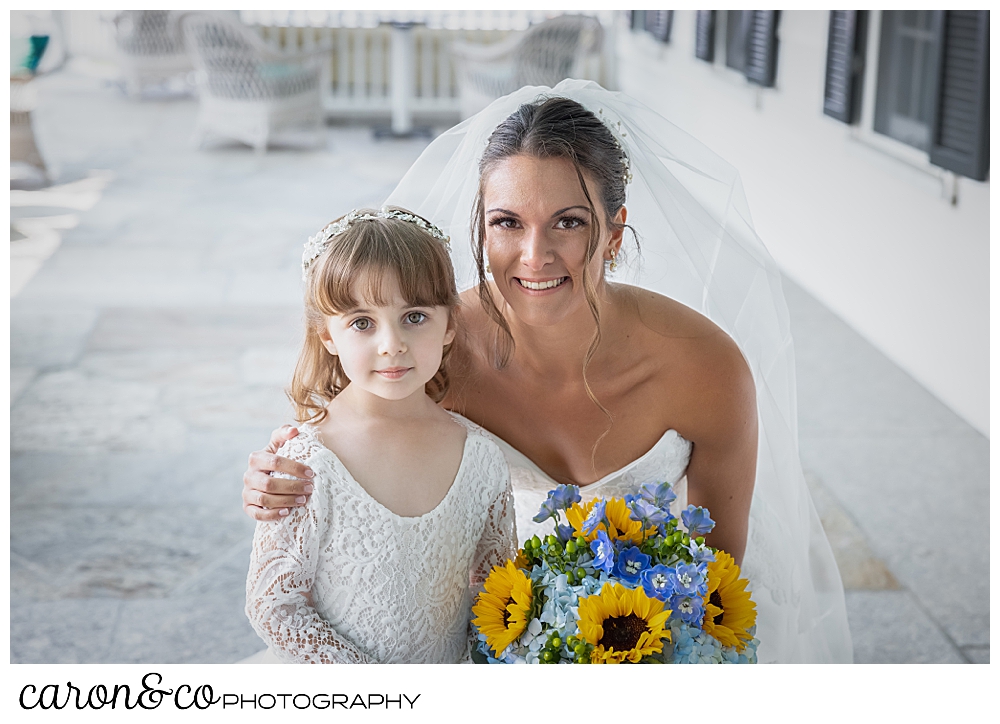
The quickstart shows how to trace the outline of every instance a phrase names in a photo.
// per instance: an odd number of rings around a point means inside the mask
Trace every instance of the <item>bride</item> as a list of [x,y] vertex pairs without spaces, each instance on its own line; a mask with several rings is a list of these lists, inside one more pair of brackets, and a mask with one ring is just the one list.
[[[531,520],[548,490],[558,483],[577,484],[584,499],[635,492],[641,483],[654,478],[673,482],[682,502],[708,507],[717,524],[707,542],[731,553],[742,566],[758,607],[758,657],[761,662],[850,662],[852,650],[839,574],[803,479],[797,448],[794,364],[788,321],[778,270],[755,233],[737,173],[704,146],[637,101],[588,82],[570,80],[553,88],[527,87],[501,99],[433,141],[385,202],[420,212],[451,235],[457,278],[466,282],[461,320],[464,337],[456,346],[451,391],[443,403],[494,433],[510,464],[521,540],[539,530]],[[306,467],[272,454],[296,430],[285,428],[274,433],[268,450],[253,454],[244,481],[244,508],[256,520],[276,520],[312,492]],[[293,481],[269,476],[271,471],[293,475]]]

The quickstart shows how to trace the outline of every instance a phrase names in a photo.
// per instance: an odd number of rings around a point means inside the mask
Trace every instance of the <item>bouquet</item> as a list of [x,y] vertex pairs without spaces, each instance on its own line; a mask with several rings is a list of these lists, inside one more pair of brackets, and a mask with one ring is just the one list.
[[594,500],[582,505],[577,486],[561,485],[549,492],[534,522],[554,521],[554,534],[526,539],[515,560],[493,568],[472,608],[478,640],[473,659],[493,663],[756,663],[756,607],[731,555],[706,545],[704,537],[715,525],[705,508],[689,505],[678,521],[668,508],[676,497],[668,482],[643,483],[638,495]]

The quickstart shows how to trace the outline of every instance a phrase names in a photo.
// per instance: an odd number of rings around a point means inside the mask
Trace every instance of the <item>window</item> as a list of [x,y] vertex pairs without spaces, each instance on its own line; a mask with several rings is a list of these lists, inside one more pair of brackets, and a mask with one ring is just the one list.
[[934,106],[932,92],[937,64],[937,36],[934,11],[925,10],[883,11],[880,43],[878,80],[874,128],[878,132],[925,151],[929,150],[931,126]]
[[977,180],[986,180],[989,164],[989,11],[882,11],[874,125],[875,131],[928,153],[930,163]]

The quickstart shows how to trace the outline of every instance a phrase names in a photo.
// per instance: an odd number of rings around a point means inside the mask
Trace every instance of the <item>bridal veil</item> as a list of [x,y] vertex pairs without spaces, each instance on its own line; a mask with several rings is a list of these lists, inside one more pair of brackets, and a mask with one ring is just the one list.
[[691,136],[638,101],[588,81],[566,80],[553,87],[525,87],[501,99],[433,140],[385,202],[420,213],[451,236],[452,253],[460,289],[472,286],[476,279],[470,238],[470,216],[478,182],[478,161],[494,128],[522,104],[553,95],[573,99],[603,119],[628,154],[633,178],[627,189],[628,222],[638,232],[640,248],[626,238],[613,281],[634,284],[673,298],[709,317],[737,342],[751,368],[756,385],[759,420],[759,443],[757,471],[743,571],[749,579],[758,610],[759,661],[766,662],[850,662],[853,657],[842,584],[832,552],[805,484],[798,452],[794,353],[779,270],[755,232],[740,179],[735,169]]

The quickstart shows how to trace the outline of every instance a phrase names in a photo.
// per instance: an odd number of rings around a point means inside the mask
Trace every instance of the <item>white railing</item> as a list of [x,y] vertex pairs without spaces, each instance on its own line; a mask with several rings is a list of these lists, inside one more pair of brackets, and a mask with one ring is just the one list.
[[[343,117],[389,114],[391,105],[390,62],[390,27],[387,22],[420,21],[413,29],[416,71],[412,112],[457,117],[460,108],[454,63],[449,48],[453,40],[486,44],[499,42],[512,33],[524,30],[531,24],[558,15],[560,11],[432,11],[419,13],[411,11],[239,11],[240,18],[278,48],[307,49],[326,46],[333,49],[331,74],[332,86],[325,95],[324,105],[329,115]],[[117,11],[61,11],[60,16],[69,54],[107,60],[116,59],[113,19]],[[583,76],[615,89],[614,11],[593,12],[606,27],[604,53],[586,60]]]
[[[455,68],[449,45],[455,40],[481,44],[498,43],[512,33],[561,13],[543,11],[241,11],[244,22],[257,28],[263,37],[277,47],[303,50],[324,46],[333,48],[332,87],[323,102],[329,113],[337,116],[385,114],[391,109],[390,52],[391,22],[418,21],[412,30],[415,48],[415,81],[411,109],[414,113],[456,115],[460,108]],[[606,27],[604,54],[586,59],[582,76],[598,81],[607,87],[614,87],[613,12],[603,11],[597,14]]]

